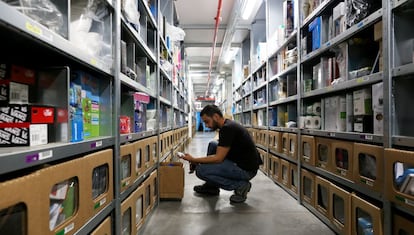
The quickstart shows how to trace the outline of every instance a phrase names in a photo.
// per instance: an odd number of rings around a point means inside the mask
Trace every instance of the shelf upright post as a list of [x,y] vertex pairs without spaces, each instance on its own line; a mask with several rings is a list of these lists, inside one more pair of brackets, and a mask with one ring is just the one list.
[[[391,34],[392,20],[392,7],[391,5],[393,1],[387,0],[382,0],[383,16],[382,15],[383,29],[382,35],[383,55],[383,95],[384,103],[383,142],[384,148],[388,148],[392,147],[392,135],[393,131],[392,124],[393,123],[392,116],[392,64],[391,60],[392,50],[392,46],[391,39],[393,38]],[[391,202],[384,196],[383,197],[383,204],[384,216],[383,218],[384,234],[392,234],[392,209]],[[391,188],[391,185],[387,185],[387,180],[385,180],[382,194],[385,195],[386,189]],[[383,170],[383,175],[386,175],[386,168],[385,166]]]
[[302,191],[301,170],[302,166],[301,161],[302,152],[301,139],[300,119],[301,114],[302,94],[303,90],[301,84],[301,45],[301,39],[300,28],[301,24],[300,19],[302,18],[301,15],[303,12],[299,10],[303,0],[294,0],[296,7],[294,7],[294,13],[295,21],[297,22],[296,27],[296,37],[297,59],[296,67],[297,87],[297,121],[296,119],[297,127],[297,138],[296,142],[297,150],[297,166],[298,182],[297,187],[298,203],[302,205],[301,195]]
[[113,158],[114,166],[114,209],[115,207],[114,216],[114,235],[121,231],[121,193],[120,187],[121,183],[120,176],[120,166],[121,168],[120,159],[120,131],[119,127],[121,100],[121,80],[120,82],[121,65],[121,1],[119,0],[115,2],[114,26],[113,24],[115,34],[113,36],[113,45],[115,49],[114,52],[114,61],[113,65],[114,69],[114,86],[113,123],[113,133],[115,137],[114,148],[114,160]]

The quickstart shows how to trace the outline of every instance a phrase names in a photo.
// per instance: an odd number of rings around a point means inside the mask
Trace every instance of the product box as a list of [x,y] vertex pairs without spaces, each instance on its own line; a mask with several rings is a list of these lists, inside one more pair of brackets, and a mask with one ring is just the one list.
[[332,164],[333,162],[332,172],[337,175],[344,178],[349,180],[352,181],[354,180],[353,171],[353,162],[354,158],[353,156],[354,152],[353,147],[354,147],[354,143],[352,142],[335,140],[333,141],[332,142]]
[[143,159],[142,157],[143,163],[143,170],[145,171],[153,166],[153,161],[151,153],[151,142],[149,138],[148,138],[140,140],[141,141],[143,141]]
[[351,215],[351,234],[363,234],[368,232],[371,234],[379,235],[383,235],[383,223],[382,225],[383,218],[383,214],[382,209],[374,205],[367,201],[366,201],[352,193],[351,204],[352,208]]
[[151,192],[150,196],[151,202],[152,207],[151,210],[155,208],[154,207],[158,199],[158,188],[159,190],[158,183],[158,178],[157,180],[158,171],[156,170],[155,169],[145,181],[146,183],[150,185]]
[[[38,216],[41,205],[39,202],[40,183],[38,171],[31,174],[0,183],[0,195],[2,195],[2,199],[0,201],[0,219],[2,222],[2,226],[0,226],[0,234],[42,234],[39,225],[41,222],[42,218]],[[48,208],[49,203],[43,206]]]
[[37,75],[35,70],[29,69],[22,66],[11,64],[7,64],[3,63],[1,64],[0,65],[0,79],[8,80],[22,84],[33,85],[35,85],[36,81],[36,75]]
[[296,196],[298,192],[298,176],[299,178],[298,171],[298,166],[296,164],[290,163],[289,168],[290,173],[289,188]]
[[164,199],[169,198],[175,199],[179,199],[183,198],[184,194],[184,168],[182,162],[161,162],[159,170],[159,184],[160,182],[159,188],[160,192],[159,193],[160,198]]
[[98,227],[93,230],[90,234],[91,235],[109,235],[113,234],[112,232],[112,228],[111,217],[107,217],[100,225],[99,223]]
[[309,30],[312,34],[312,51],[319,49],[322,45],[324,43],[328,40],[328,19],[325,19],[325,16],[319,16],[314,19],[309,25]]
[[281,153],[282,151],[282,134],[281,132],[273,131],[269,131],[269,146],[270,150],[272,150],[277,153]]
[[324,99],[324,129],[328,131],[346,131],[346,97],[344,96],[335,96],[331,97],[328,97]]
[[372,97],[373,117],[373,133],[376,134],[382,135],[383,133],[383,123],[384,115],[383,110],[384,112],[383,101],[383,82],[382,82],[372,85]]
[[347,191],[331,183],[330,186],[330,216],[332,224],[335,226],[340,233],[339,234],[347,235],[350,234],[351,224],[351,194]]
[[302,188],[301,193],[301,199],[308,204],[313,207],[315,207],[315,175],[312,173],[302,168],[301,171],[301,179],[302,177],[301,184]]
[[89,154],[85,156],[85,164],[88,168],[86,182],[87,185],[86,190],[86,194],[93,197],[84,203],[90,203],[87,207],[87,213],[88,218],[91,218],[104,208],[107,205],[112,202],[114,197],[113,192],[113,153],[112,149],[107,149]]
[[370,189],[379,192],[383,192],[383,183],[384,175],[383,177],[384,159],[384,151],[383,147],[379,146],[358,143],[354,143],[354,153],[353,155],[354,159],[353,164],[354,182]]
[[373,115],[355,115],[353,118],[353,122],[354,122],[353,126],[354,132],[369,133],[373,133]]
[[403,234],[409,235],[413,233],[414,229],[414,221],[410,220],[404,216],[394,213],[393,216],[393,234],[396,234],[401,235],[399,234],[405,235]]
[[330,219],[330,213],[328,213],[332,210],[330,208],[331,204],[330,197],[330,182],[316,175],[315,180],[315,207],[317,211],[327,218]]
[[91,201],[88,187],[87,182],[91,176],[88,172],[88,167],[85,158],[79,158],[74,160],[69,161],[55,165],[39,170],[39,182],[41,182],[39,188],[39,197],[38,201],[39,205],[43,205],[39,211],[38,217],[42,219],[38,225],[40,230],[44,235],[67,234],[73,234],[81,228],[88,220],[88,209],[87,202]]
[[360,115],[372,115],[372,92],[370,88],[367,88],[363,89],[357,90],[353,92],[353,105],[354,107],[353,112],[355,116]]
[[410,209],[414,209],[414,182],[414,151],[409,151],[396,149],[386,148],[384,154],[386,171],[385,178],[386,182],[385,187],[385,192],[388,199],[396,204]]
[[302,148],[301,154],[302,152],[301,160],[302,162],[315,166],[316,151],[315,150],[315,138],[316,137],[303,135],[302,137],[301,135],[301,143],[300,147]]
[[8,80],[1,80],[0,78],[0,102],[5,105],[10,104],[28,104],[34,98],[32,98],[34,94],[30,91],[32,91],[31,86],[14,82],[12,82]]
[[132,199],[134,203],[133,205],[134,209],[133,210],[135,213],[135,218],[133,218],[135,226],[135,228],[138,232],[143,225],[145,221],[145,209],[144,205],[145,199],[144,192],[145,186],[146,185],[142,184],[132,193]]
[[281,165],[281,178],[280,182],[285,186],[288,188],[290,183],[290,163],[287,161],[283,159],[280,159]]
[[132,169],[134,161],[134,146],[131,144],[125,144],[120,146],[120,157],[121,159],[120,164],[121,192],[122,192],[129,188],[133,182],[134,178]]
[[316,137],[316,151],[315,166],[328,171],[332,168],[333,164],[332,160],[332,141],[331,139]]
[[289,133],[289,142],[288,149],[289,147],[288,156],[294,159],[297,159],[297,147],[298,149],[297,140],[297,135],[293,133]]

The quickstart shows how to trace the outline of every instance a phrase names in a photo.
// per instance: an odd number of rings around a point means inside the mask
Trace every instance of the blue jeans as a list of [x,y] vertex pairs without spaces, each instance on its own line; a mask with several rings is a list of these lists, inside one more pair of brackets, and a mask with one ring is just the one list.
[[[223,162],[214,164],[199,164],[196,168],[196,173],[197,177],[203,180],[208,184],[222,189],[231,191],[236,189],[244,185],[251,179],[256,175],[257,171],[253,172],[243,170],[239,167],[232,161],[225,159]],[[210,142],[208,148],[208,155],[215,154],[217,146],[216,140],[214,143]]]

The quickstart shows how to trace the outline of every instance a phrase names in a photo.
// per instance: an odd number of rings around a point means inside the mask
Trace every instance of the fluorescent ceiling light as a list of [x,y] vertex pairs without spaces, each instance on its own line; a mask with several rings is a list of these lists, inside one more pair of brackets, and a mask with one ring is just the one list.
[[254,9],[258,9],[258,5],[262,3],[262,0],[245,0],[244,9],[243,7],[242,15],[242,19],[246,20],[250,18],[254,10]]

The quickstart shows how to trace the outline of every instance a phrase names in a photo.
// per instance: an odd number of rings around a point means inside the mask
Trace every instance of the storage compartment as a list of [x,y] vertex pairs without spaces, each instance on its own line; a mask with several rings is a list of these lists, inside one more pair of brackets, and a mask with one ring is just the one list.
[[[4,195],[0,201],[0,221],[2,221],[2,226],[0,226],[0,234],[14,234],[18,235],[25,234],[29,234],[28,231],[32,234],[41,234],[39,223],[41,222],[41,218],[37,215],[41,205],[38,203],[39,191],[39,186],[40,182],[38,173],[33,173],[29,175],[0,183],[0,195]],[[45,207],[48,207],[46,203]]]
[[281,183],[281,162],[280,158],[279,158],[275,156],[270,154],[269,156],[271,157],[272,161],[272,178],[276,181],[280,183]]
[[383,181],[384,153],[384,149],[380,146],[371,145],[358,143],[354,143],[354,160],[353,164],[354,172],[354,182],[358,184],[362,185],[372,190],[379,192],[383,192]]
[[158,149],[158,144],[157,136],[153,136],[148,139],[149,145],[150,143],[151,159],[152,165],[155,165],[158,161],[158,153],[157,155]]
[[281,132],[273,131],[269,131],[269,149],[277,153],[281,153],[282,151],[282,134]]
[[88,218],[91,218],[104,208],[110,203],[112,202],[113,198],[113,153],[112,149],[108,149],[84,156],[87,163],[84,164],[88,166],[88,170],[87,185],[88,185],[86,194],[90,195],[92,200],[89,200],[88,211]]
[[301,150],[302,156],[301,158],[302,162],[309,164],[313,166],[315,165],[315,155],[316,157],[315,150],[315,139],[313,136],[309,136],[303,135],[305,136],[301,136],[301,144],[302,152]]
[[281,159],[281,181],[280,181],[284,186],[289,187],[290,173],[290,163],[288,161]]
[[152,209],[153,209],[155,205],[158,200],[158,185],[157,181],[158,181],[157,177],[158,173],[157,170],[154,170],[150,175],[148,179],[146,181],[149,185],[150,183],[151,191],[150,197],[151,201]]
[[121,164],[120,168],[121,168],[120,174],[121,184],[121,192],[125,191],[128,187],[129,188],[133,180],[132,173],[132,163],[133,159],[132,158],[134,149],[132,144],[125,144],[120,147],[120,155],[121,159],[120,164]]
[[307,170],[301,169],[302,184],[301,197],[302,200],[307,203],[313,207],[315,207],[315,175]]
[[259,153],[260,157],[262,160],[263,164],[259,166],[262,171],[266,174],[267,174],[268,168],[268,159],[267,152],[266,152],[261,149],[257,149]]
[[135,227],[136,226],[132,226],[133,224],[133,219],[132,215],[133,207],[133,198],[134,197],[130,196],[128,198],[124,200],[121,204],[121,229],[120,234],[125,235],[127,235],[136,234]]
[[286,155],[290,154],[289,153],[289,147],[290,149],[289,142],[289,133],[282,133],[282,152]]
[[352,227],[351,234],[362,235],[368,234],[383,235],[382,227],[383,229],[382,220],[382,210],[376,206],[362,199],[354,194],[352,194],[351,204],[352,206],[351,221]]
[[394,212],[393,217],[393,234],[398,235],[413,235],[414,231],[414,220],[412,214],[411,216],[399,214],[395,214]]
[[136,207],[134,209],[135,213],[135,226],[138,232],[143,225],[145,221],[144,201],[144,186],[142,185],[141,184],[133,194],[133,197],[135,202],[134,206]]
[[42,233],[52,235],[64,233],[65,234],[73,234],[81,228],[85,224],[88,219],[88,204],[91,200],[91,187],[87,183],[91,177],[86,167],[78,167],[87,165],[87,158],[79,158],[39,170],[39,183],[41,181],[39,197],[37,203],[42,206],[37,215],[42,221],[37,225]]
[[330,192],[331,211],[330,214],[332,223],[340,232],[340,234],[350,234],[351,222],[351,194],[343,189],[331,183]]
[[385,177],[387,182],[386,181],[386,186],[391,188],[386,188],[387,197],[391,201],[399,205],[412,209],[414,208],[414,152],[410,151],[401,150],[395,149],[385,149],[385,161],[386,173]]
[[336,140],[332,142],[332,150],[333,166],[332,170],[334,174],[339,175],[339,176],[350,180],[353,181],[353,152],[354,154],[353,147],[354,146],[353,142],[341,141]]
[[293,194],[297,194],[298,186],[298,176],[299,178],[298,171],[298,166],[295,164],[290,163],[290,167],[289,168],[290,173],[289,188],[295,193]]
[[330,182],[318,176],[316,176],[315,181],[315,208],[324,216],[329,219],[330,219],[329,214],[331,204],[330,200]]
[[145,139],[140,141],[143,141],[143,153],[142,157],[143,163],[143,170],[144,172],[151,167],[152,167],[153,163],[152,158],[151,143],[150,139]]
[[140,140],[133,143],[133,155],[135,174],[135,180],[139,179],[144,172],[143,162],[144,150],[145,142],[142,140]]
[[329,170],[332,169],[332,144],[332,140],[323,138],[316,137],[316,166],[325,170]]
[[297,135],[292,133],[290,133],[289,136],[289,146],[288,144],[289,149],[288,156],[294,159],[297,159]]

